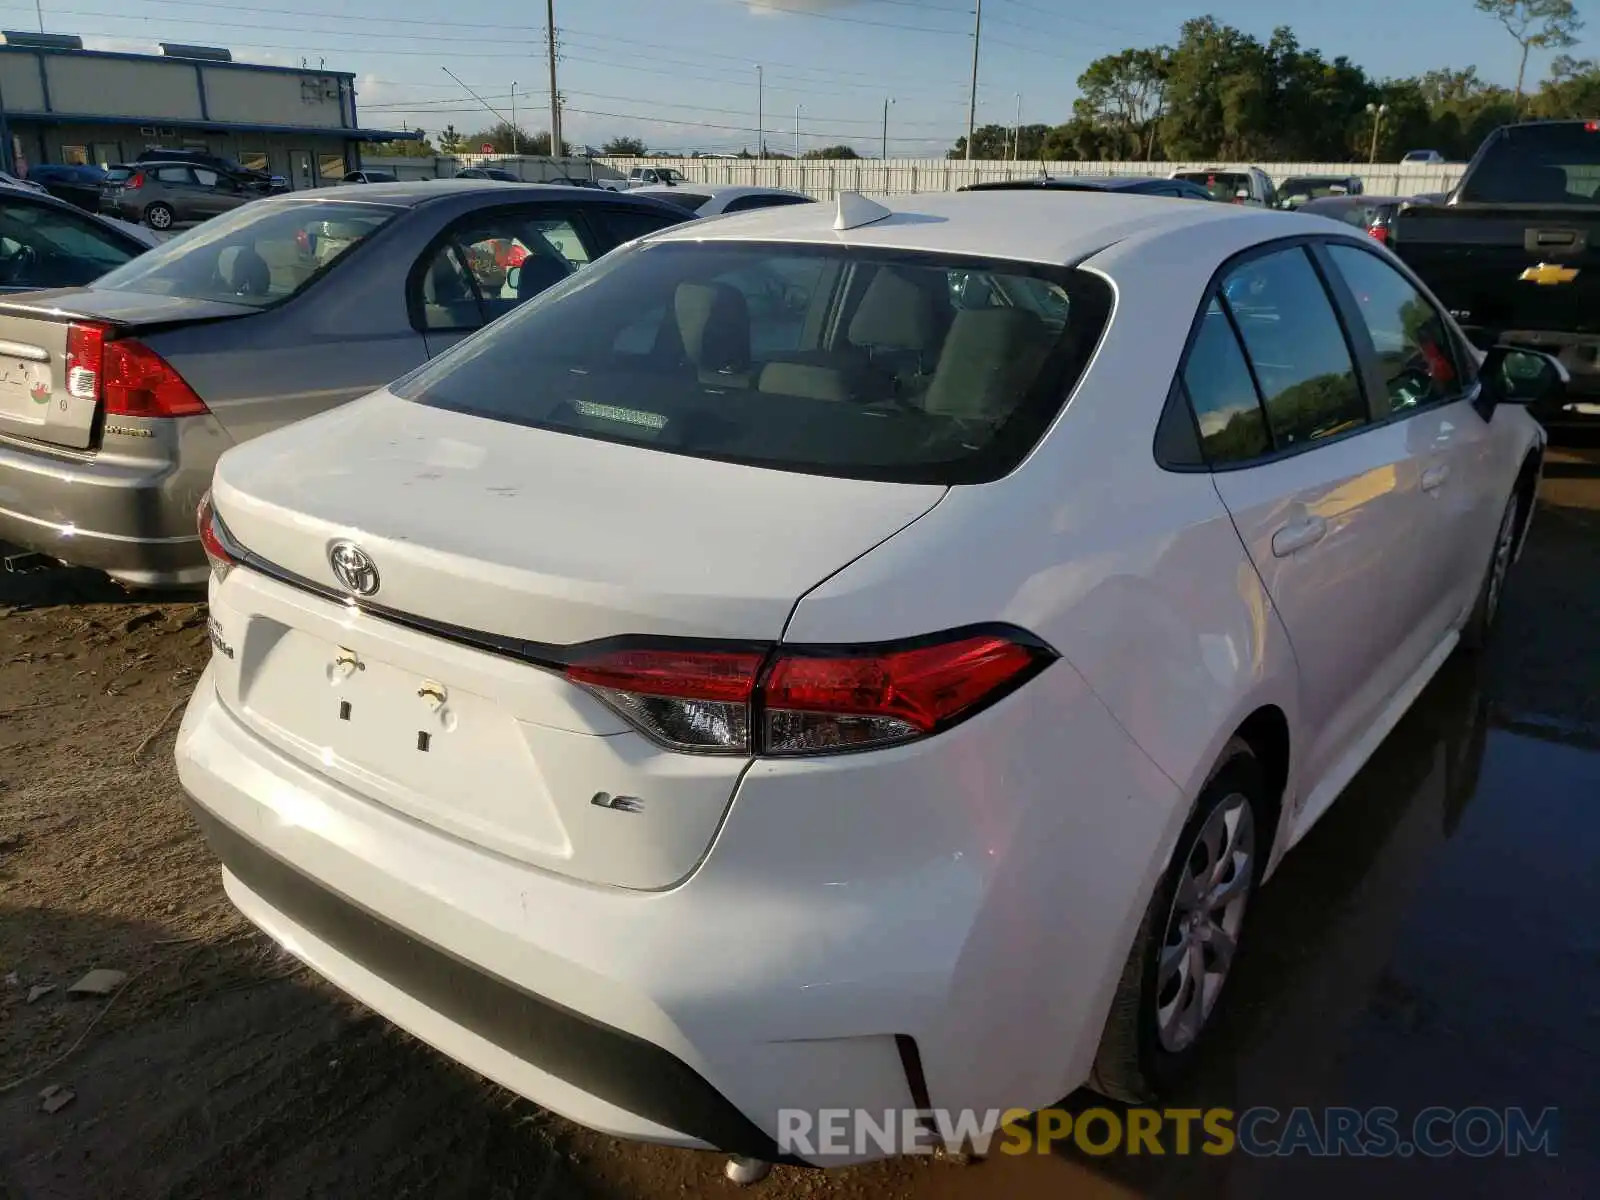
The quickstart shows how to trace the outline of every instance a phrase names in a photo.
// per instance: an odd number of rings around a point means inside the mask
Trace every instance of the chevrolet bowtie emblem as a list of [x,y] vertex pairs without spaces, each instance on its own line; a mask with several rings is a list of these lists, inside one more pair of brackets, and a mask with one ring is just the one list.
[[1532,282],[1540,286],[1560,284],[1570,282],[1578,276],[1578,269],[1552,264],[1542,263],[1534,267],[1527,268],[1519,277],[1521,281]]

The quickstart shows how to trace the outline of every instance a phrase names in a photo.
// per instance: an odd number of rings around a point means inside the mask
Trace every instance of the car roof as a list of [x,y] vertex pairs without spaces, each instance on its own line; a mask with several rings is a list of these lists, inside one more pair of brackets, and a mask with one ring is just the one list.
[[1083,174],[1042,178],[1038,177],[1001,181],[986,181],[971,185],[962,190],[981,191],[1022,190],[1027,188],[1071,190],[1092,189],[1114,190],[1139,186],[1189,182],[1184,180],[1174,180],[1161,176],[1137,175]]
[[1191,199],[1137,196],[1108,191],[1050,194],[1046,188],[914,194],[873,198],[889,215],[844,231],[834,229],[837,205],[829,203],[781,206],[722,216],[714,222],[690,222],[650,235],[651,242],[687,242],[707,240],[771,241],[871,247],[975,256],[1059,265],[1076,262],[1130,236],[1222,221],[1259,220],[1278,230],[1294,215],[1236,205],[1198,204]]
[[769,195],[804,196],[804,194],[790,189],[748,185],[711,185],[690,181],[683,185],[650,185],[630,190],[629,194],[653,196],[671,196],[685,193],[705,195],[712,199],[733,199],[748,195]]
[[586,202],[623,201],[636,192],[606,194],[598,198],[595,189],[590,189],[538,183],[469,178],[426,179],[365,184],[358,191],[335,185],[261,198],[266,203],[286,203],[311,199],[353,203],[381,203],[401,207],[411,207],[448,197],[459,197],[466,194],[487,194],[513,196],[520,191],[545,201],[562,192],[580,197]]

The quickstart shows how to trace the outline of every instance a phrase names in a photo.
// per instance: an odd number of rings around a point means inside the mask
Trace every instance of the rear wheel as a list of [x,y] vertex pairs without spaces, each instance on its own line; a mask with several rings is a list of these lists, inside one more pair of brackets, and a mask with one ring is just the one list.
[[170,206],[162,202],[156,202],[149,205],[145,212],[145,218],[148,225],[152,228],[158,230],[166,230],[171,228],[175,219],[174,211]]
[[1188,1072],[1214,1019],[1245,932],[1245,918],[1270,846],[1269,793],[1258,760],[1245,742],[1235,738],[1225,749],[1221,765],[1207,785],[1181,835],[1174,858],[1150,904],[1123,971],[1089,1084],[1104,1095],[1132,1104],[1150,1102],[1171,1091]]
[[1493,551],[1473,610],[1462,630],[1460,643],[1469,650],[1476,651],[1485,648],[1491,634],[1515,554],[1517,540],[1522,524],[1522,506],[1529,501],[1525,489],[1520,483],[1507,503],[1497,534]]

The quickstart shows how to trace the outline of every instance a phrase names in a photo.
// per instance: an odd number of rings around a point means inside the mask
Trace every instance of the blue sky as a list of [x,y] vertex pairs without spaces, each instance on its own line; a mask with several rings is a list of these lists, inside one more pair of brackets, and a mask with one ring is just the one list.
[[[567,140],[596,145],[615,133],[635,134],[654,147],[731,151],[756,145],[758,63],[762,64],[763,125],[770,148],[792,151],[798,105],[802,149],[846,141],[865,153],[878,154],[884,101],[888,97],[891,156],[939,156],[965,128],[972,48],[969,0],[556,0]],[[495,119],[444,73],[446,67],[497,109],[510,114],[514,85],[518,122],[528,130],[548,129],[548,75],[543,54],[544,4],[539,0],[266,0],[41,0],[47,30],[82,34],[90,47],[144,50],[163,40],[226,46],[242,61],[318,64],[356,73],[363,125],[475,131]],[[1023,120],[1056,122],[1069,116],[1077,76],[1092,59],[1124,48],[1172,42],[1183,19],[1206,12],[1265,39],[1275,24],[1290,23],[1305,46],[1348,56],[1379,77],[1409,75],[1435,66],[1476,64],[1486,77],[1510,83],[1515,71],[1515,43],[1467,0],[1355,0],[1301,7],[1293,21],[1275,0],[1215,0],[1211,4],[1154,2],[1117,7],[1044,0],[985,0],[977,121],[1011,124],[1020,92]],[[37,29],[34,0],[0,0],[0,26]],[[1530,62],[1530,76],[1542,76],[1548,55]],[[1595,53],[1589,36],[1573,53]]]

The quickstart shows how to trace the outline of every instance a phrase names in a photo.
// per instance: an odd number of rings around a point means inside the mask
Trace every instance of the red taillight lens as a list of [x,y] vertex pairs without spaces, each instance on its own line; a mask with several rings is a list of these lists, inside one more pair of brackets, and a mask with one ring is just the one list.
[[169,418],[200,415],[208,412],[208,408],[177,371],[156,353],[135,339],[106,342],[104,346],[102,391],[106,414],[127,417]]
[[899,651],[819,657],[780,653],[761,690],[765,716],[765,751],[778,754],[817,753],[904,741],[937,731],[1009,687],[1039,664],[1039,650],[1003,636],[980,635]]
[[1001,697],[1055,659],[1054,652],[1021,634],[966,631],[911,647],[872,647],[823,653],[786,649],[627,649],[602,651],[566,667],[567,679],[586,686],[637,728],[672,749],[719,753],[816,754],[885,746],[936,733]]
[[68,328],[66,342],[66,383],[68,394],[77,399],[95,401],[100,398],[100,386],[103,375],[104,346],[107,330],[105,326],[73,322]]
[[1369,235],[1374,239],[1382,243],[1386,244],[1388,239],[1388,231],[1386,227],[1382,225],[1374,225],[1368,228]]
[[214,510],[209,490],[201,500],[197,512],[197,519],[200,539],[215,578],[219,583],[239,561],[239,550]]
[[144,186],[145,180],[142,172],[135,172],[128,177],[122,185],[125,190],[137,190]]

